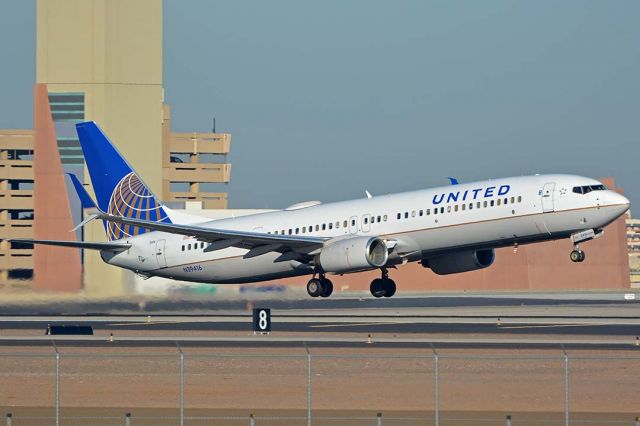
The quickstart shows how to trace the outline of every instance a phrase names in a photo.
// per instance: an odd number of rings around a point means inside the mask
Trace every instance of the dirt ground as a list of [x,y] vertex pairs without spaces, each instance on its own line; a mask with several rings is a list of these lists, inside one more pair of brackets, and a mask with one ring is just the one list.
[[[311,402],[316,424],[376,424],[376,414],[382,411],[386,424],[431,424],[435,402],[435,365],[432,352],[423,350],[378,348],[373,345],[363,349],[311,348]],[[185,414],[189,417],[222,416],[226,419],[190,419],[184,424],[248,424],[248,414],[256,413],[260,421],[255,424],[305,424],[308,396],[308,358],[303,348],[188,348],[184,350],[184,394]],[[439,351],[438,386],[442,424],[504,424],[507,413],[525,424],[562,423],[564,404],[564,360],[559,350],[510,350],[448,349]],[[115,346],[111,348],[60,347],[59,396],[62,416],[112,416],[112,422],[68,419],[62,424],[124,424],[124,413],[130,412],[137,416],[132,424],[176,424],[180,403],[180,361],[178,351],[170,348],[127,348]],[[572,419],[628,420],[630,425],[640,412],[638,397],[640,390],[640,350],[597,351],[575,350],[569,353],[569,405]],[[56,380],[56,362],[52,349],[45,347],[2,347],[0,359],[0,409],[14,414],[14,425],[52,424],[43,419],[41,423],[29,423],[24,417],[54,416]],[[141,417],[155,414],[157,418],[144,421]],[[294,418],[266,419],[273,416]]]

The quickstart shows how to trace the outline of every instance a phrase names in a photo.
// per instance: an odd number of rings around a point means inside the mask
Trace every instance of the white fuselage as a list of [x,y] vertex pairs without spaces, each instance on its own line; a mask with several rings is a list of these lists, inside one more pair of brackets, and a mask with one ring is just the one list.
[[[573,188],[601,184],[594,179],[569,175],[537,175],[533,176],[498,179],[312,206],[291,210],[283,210],[215,221],[201,222],[198,226],[229,230],[241,230],[261,233],[325,237],[335,239],[356,236],[373,236],[398,243],[389,254],[388,266],[465,249],[493,248],[569,237],[573,233],[588,229],[601,229],[629,209],[629,201],[618,193],[608,190],[595,190],[585,194],[573,192]],[[214,251],[204,251],[208,244],[195,239],[156,231],[125,239],[132,245],[129,250],[116,254],[102,254],[106,262],[149,276],[160,276],[179,280],[212,283],[233,283],[252,282],[314,273],[312,267],[297,260],[275,261],[282,253],[272,252],[246,259],[247,249],[231,247]]]

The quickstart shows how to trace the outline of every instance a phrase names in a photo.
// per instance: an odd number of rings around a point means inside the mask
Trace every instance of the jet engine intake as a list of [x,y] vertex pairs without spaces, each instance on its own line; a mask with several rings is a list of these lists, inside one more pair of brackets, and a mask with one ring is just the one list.
[[355,237],[336,241],[325,246],[317,258],[319,264],[324,272],[344,273],[383,267],[387,263],[388,255],[388,249],[384,240],[377,237]]

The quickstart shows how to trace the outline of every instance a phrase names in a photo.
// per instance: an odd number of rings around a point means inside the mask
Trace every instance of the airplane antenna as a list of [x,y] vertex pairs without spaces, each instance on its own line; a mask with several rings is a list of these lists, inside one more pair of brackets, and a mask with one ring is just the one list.
[[367,190],[365,190],[365,193],[368,199],[371,199],[373,197],[369,191]]

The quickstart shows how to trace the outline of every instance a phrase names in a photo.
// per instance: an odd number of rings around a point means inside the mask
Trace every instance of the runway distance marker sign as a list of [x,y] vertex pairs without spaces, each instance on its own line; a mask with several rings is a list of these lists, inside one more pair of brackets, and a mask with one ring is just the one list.
[[270,333],[271,329],[271,312],[270,308],[253,308],[253,331],[257,333]]

